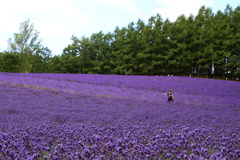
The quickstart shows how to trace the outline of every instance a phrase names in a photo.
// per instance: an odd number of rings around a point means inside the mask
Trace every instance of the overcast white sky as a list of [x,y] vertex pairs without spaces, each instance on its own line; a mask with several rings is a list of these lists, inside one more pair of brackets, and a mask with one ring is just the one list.
[[39,38],[43,39],[42,43],[45,47],[49,47],[53,55],[61,55],[63,49],[72,43],[70,39],[72,35],[79,37],[85,36],[89,37],[94,33],[101,31],[105,33],[109,32],[113,32],[116,27],[117,26],[121,28],[128,25],[131,22],[137,22],[139,18],[146,23],[151,16],[155,16],[158,12],[162,17],[164,21],[168,17],[171,21],[175,21],[177,17],[183,14],[187,17],[192,13],[195,16],[202,5],[212,8],[213,12],[215,13],[219,10],[224,11],[228,3],[233,9],[240,5],[237,0],[8,0],[1,2],[0,8],[0,51],[7,50],[7,40],[13,37],[13,33],[19,33],[20,23],[28,19],[29,18],[31,23],[35,24],[35,29],[40,32]]

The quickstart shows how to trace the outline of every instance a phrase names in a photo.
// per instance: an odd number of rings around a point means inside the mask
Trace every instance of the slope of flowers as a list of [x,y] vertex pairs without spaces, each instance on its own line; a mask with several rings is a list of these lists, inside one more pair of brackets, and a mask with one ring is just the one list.
[[[101,75],[55,74],[26,74],[0,73],[0,159],[225,159],[240,159],[240,102],[239,98],[240,92],[240,83],[236,82],[180,77],[164,77]],[[168,89],[172,89],[176,98],[174,103],[166,103],[167,96],[163,95]]]

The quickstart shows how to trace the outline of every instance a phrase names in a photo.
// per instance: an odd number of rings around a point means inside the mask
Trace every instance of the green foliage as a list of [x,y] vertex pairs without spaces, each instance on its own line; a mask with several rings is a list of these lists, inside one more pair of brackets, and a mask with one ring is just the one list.
[[45,47],[41,44],[42,40],[38,38],[39,34],[39,32],[34,28],[34,24],[30,23],[30,19],[24,21],[20,24],[19,31],[19,33],[14,33],[13,35],[13,39],[9,37],[8,44],[9,44],[7,53],[15,53],[18,57],[18,63],[13,64],[11,65],[16,65],[17,68],[21,68],[16,72],[21,72],[25,73],[32,72],[49,72],[49,59],[51,55],[51,50],[50,52],[49,48]]
[[19,55],[12,53],[0,53],[0,71],[5,72],[11,72],[15,73],[16,72],[20,72],[20,59]]
[[13,39],[11,38],[9,38],[8,42],[9,44],[8,51],[11,52],[27,54],[35,54],[38,50],[42,49],[41,40],[39,40],[38,35],[39,37],[39,33],[38,31],[34,29],[34,24],[32,24],[30,23],[30,19],[24,21],[20,24],[19,33],[14,33],[13,35]]
[[[233,10],[228,4],[223,12],[219,10],[215,15],[210,8],[202,6],[196,16],[191,15],[187,17],[180,15],[175,22],[170,22],[167,18],[164,22],[160,15],[150,17],[147,23],[139,19],[136,23],[132,22],[126,27],[121,28],[117,27],[112,33],[103,33],[102,31],[93,34],[89,37],[81,37],[71,36],[72,43],[63,49],[62,55],[51,57],[51,51],[47,48],[42,46],[38,36],[39,32],[35,31],[34,26],[29,20],[23,22],[20,26],[20,33],[14,33],[13,40],[9,39],[9,52],[16,54],[4,53],[1,56],[1,71],[22,72],[44,72],[67,73],[87,73],[110,74],[133,75],[177,75],[184,76],[193,75],[203,77],[208,77],[223,78],[228,77],[235,78],[240,76],[240,6]],[[6,65],[14,61],[14,65]]]

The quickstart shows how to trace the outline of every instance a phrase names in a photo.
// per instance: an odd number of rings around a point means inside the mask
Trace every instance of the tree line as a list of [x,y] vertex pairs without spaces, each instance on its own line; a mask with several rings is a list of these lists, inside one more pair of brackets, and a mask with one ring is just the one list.
[[122,28],[116,27],[113,32],[105,33],[101,31],[97,33],[93,33],[90,37],[83,37],[71,36],[72,43],[65,47],[61,55],[52,56],[50,49],[41,45],[41,40],[38,40],[38,32],[34,30],[34,25],[30,23],[30,19],[20,24],[20,33],[14,33],[13,40],[9,38],[9,46],[8,50],[0,54],[0,72],[30,72],[34,73],[38,72],[53,73],[85,73],[132,75],[170,75],[187,76],[191,75],[201,77],[226,78],[224,77],[235,78],[240,77],[240,5],[233,10],[228,4],[225,10],[215,13],[209,8],[202,6],[196,16],[191,15],[188,17],[181,15],[173,23],[169,19],[163,20],[160,14],[150,17],[147,23],[139,19],[136,23],[132,22],[127,26]]

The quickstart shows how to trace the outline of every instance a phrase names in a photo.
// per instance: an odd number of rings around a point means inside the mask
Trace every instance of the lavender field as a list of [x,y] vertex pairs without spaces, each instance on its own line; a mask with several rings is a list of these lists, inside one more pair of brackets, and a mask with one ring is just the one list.
[[[34,74],[12,73],[0,73],[0,159],[10,159],[54,160],[65,159],[69,160],[82,159],[132,159],[212,159],[240,159],[240,83],[231,81],[215,80],[185,77],[166,76],[130,76],[108,75],[62,74]],[[171,89],[175,97],[173,104],[167,102],[167,96],[162,94]]]

